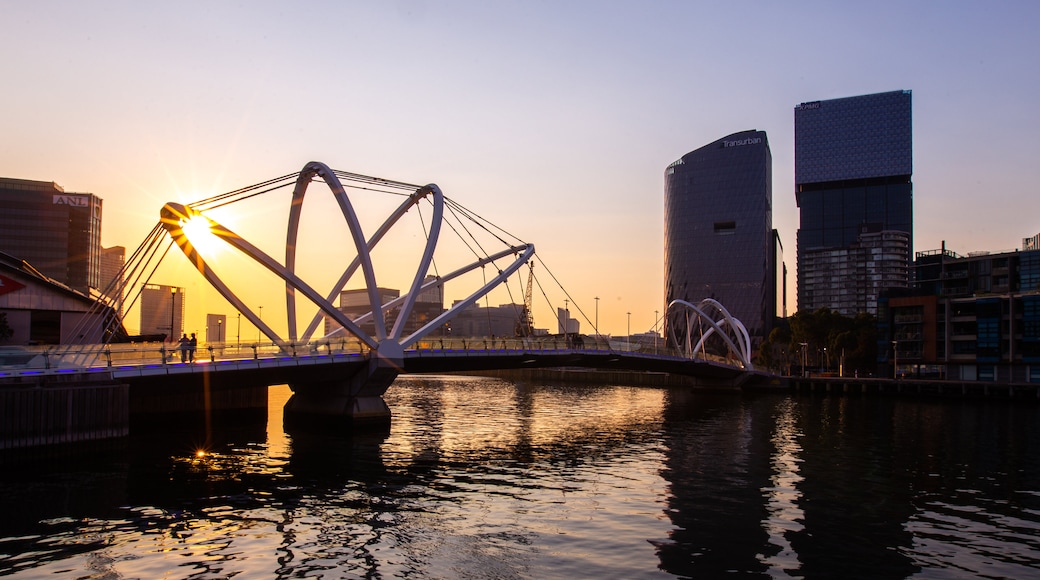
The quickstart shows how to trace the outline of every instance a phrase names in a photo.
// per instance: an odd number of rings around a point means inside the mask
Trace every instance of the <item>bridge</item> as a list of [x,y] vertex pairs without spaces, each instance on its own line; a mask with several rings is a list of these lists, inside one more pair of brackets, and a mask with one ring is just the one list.
[[[0,383],[21,384],[76,380],[128,384],[134,397],[160,409],[176,408],[186,401],[221,393],[233,399],[235,389],[287,383],[294,393],[285,410],[286,418],[304,422],[317,419],[349,422],[388,421],[391,412],[381,398],[399,374],[549,367],[575,367],[664,372],[734,385],[755,375],[750,362],[750,341],[744,326],[715,301],[673,302],[666,311],[669,339],[645,351],[603,337],[595,327],[593,336],[535,336],[532,332],[535,245],[518,239],[445,196],[435,183],[422,186],[334,170],[315,161],[297,172],[191,204],[167,203],[160,212],[160,221],[126,263],[119,287],[105,289],[104,296],[118,296],[122,307],[132,307],[174,245],[204,280],[267,339],[253,343],[211,343],[198,352],[196,363],[181,362],[171,343],[127,343],[113,302],[100,301],[96,310],[83,317],[77,332],[83,343],[27,351],[24,364],[0,366]],[[309,184],[325,182],[342,216],[355,251],[341,263],[342,272],[324,293],[316,289],[297,272],[301,218]],[[219,271],[220,263],[204,253],[204,237],[217,240],[285,286],[285,336],[250,308]],[[278,260],[214,218],[211,210],[264,195],[290,190],[284,260]],[[516,338],[465,338],[444,336],[445,324],[497,288],[508,288],[510,278],[518,280],[524,306],[517,312]],[[409,213],[418,213],[424,239],[407,292],[388,300],[381,295],[374,253]],[[349,192],[379,192],[404,198],[367,237]],[[412,314],[420,297],[464,280],[470,284],[450,308],[416,325]],[[350,316],[333,302],[359,272],[368,304],[367,313]],[[467,263],[438,255],[444,230],[454,232],[471,255]],[[565,302],[581,308],[559,285]],[[526,290],[520,278],[524,264],[528,266]],[[311,317],[305,326],[299,322],[309,307]],[[541,269],[552,273],[540,259]]]

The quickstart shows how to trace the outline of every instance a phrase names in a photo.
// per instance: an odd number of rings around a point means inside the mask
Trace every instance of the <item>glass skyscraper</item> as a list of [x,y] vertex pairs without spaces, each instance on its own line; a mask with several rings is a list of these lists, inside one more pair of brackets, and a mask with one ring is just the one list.
[[777,294],[777,251],[772,223],[771,198],[771,153],[765,132],[752,130],[733,134],[688,153],[667,167],[665,176],[664,233],[665,304],[679,298],[694,304],[705,298],[714,298],[743,323],[752,337],[762,339],[771,330],[776,312]]
[[[872,280],[883,279],[892,287],[908,286],[913,244],[911,91],[895,91],[868,95],[802,103],[795,108],[795,165],[796,199],[800,212],[797,248],[798,309],[814,310],[823,306],[848,315],[876,309],[877,289]],[[874,232],[902,232],[908,240],[885,249],[885,259],[874,260],[869,253],[860,252],[861,262],[851,266],[863,275],[853,278],[833,275],[817,267],[827,262],[820,257],[865,245],[860,235],[865,227]],[[906,258],[893,261],[890,255],[894,250]]]

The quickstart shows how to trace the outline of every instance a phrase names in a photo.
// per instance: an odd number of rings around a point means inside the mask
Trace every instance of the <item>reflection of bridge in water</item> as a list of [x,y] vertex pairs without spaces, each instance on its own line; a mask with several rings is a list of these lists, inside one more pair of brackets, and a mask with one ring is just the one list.
[[[196,364],[181,363],[165,345],[118,344],[117,322],[105,307],[84,318],[83,327],[73,334],[95,345],[69,345],[45,350],[26,368],[0,369],[0,381],[51,381],[73,377],[130,385],[130,409],[164,411],[197,405],[206,408],[251,405],[257,387],[288,383],[295,393],[286,407],[286,416],[302,419],[387,420],[390,413],[381,396],[399,374],[547,367],[573,367],[675,373],[714,383],[737,384],[751,376],[750,344],[744,327],[715,302],[669,304],[670,342],[682,347],[635,351],[587,336],[572,342],[565,338],[466,339],[437,336],[446,323],[508,280],[535,257],[533,245],[514,237],[443,195],[436,185],[421,186],[342,172],[312,161],[302,171],[191,204],[168,203],[161,211],[161,220],[123,268],[123,287],[106,289],[105,296],[120,296],[130,308],[174,243],[198,271],[267,341],[242,347],[219,343],[199,350]],[[309,184],[321,180],[327,185],[343,217],[356,253],[345,260],[339,279],[327,291],[318,291],[297,273],[297,250],[302,211]],[[248,307],[231,282],[219,275],[216,263],[203,254],[199,234],[217,239],[285,285],[286,336]],[[279,261],[211,217],[209,210],[291,187],[284,259]],[[372,252],[406,215],[418,212],[425,240],[408,289],[399,297],[383,302]],[[348,191],[390,193],[404,198],[382,223],[366,237]],[[467,280],[462,299],[422,324],[408,324],[419,297]],[[333,303],[355,275],[362,281],[370,310],[361,316],[349,316]],[[438,254],[442,230],[456,233],[472,257],[464,264]],[[529,330],[532,314],[531,267],[517,327]],[[725,358],[710,356],[706,344],[713,335]],[[314,313],[308,324],[300,324],[297,317],[310,307]],[[317,331],[325,321],[334,329],[328,335]],[[564,297],[580,312],[576,302],[561,287]],[[393,267],[400,270],[400,260],[395,254]]]

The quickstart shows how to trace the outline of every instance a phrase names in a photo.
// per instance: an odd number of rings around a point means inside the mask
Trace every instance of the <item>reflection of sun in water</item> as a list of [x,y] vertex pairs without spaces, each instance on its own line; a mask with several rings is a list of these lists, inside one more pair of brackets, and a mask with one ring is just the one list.
[[182,229],[185,235],[194,247],[204,256],[211,256],[216,251],[222,249],[224,243],[211,231],[211,224],[208,219],[200,215],[197,215],[190,218],[181,225]]

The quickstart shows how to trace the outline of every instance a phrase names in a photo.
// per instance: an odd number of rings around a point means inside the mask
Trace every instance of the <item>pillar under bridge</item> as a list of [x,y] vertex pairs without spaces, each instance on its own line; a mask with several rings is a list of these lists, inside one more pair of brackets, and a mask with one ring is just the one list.
[[287,382],[293,393],[284,408],[284,422],[290,428],[317,427],[350,427],[377,428],[390,426],[391,413],[382,396],[404,368],[404,349],[396,342],[388,341],[381,344],[377,350],[371,352],[366,363],[359,366],[353,374],[341,377],[301,378]]

